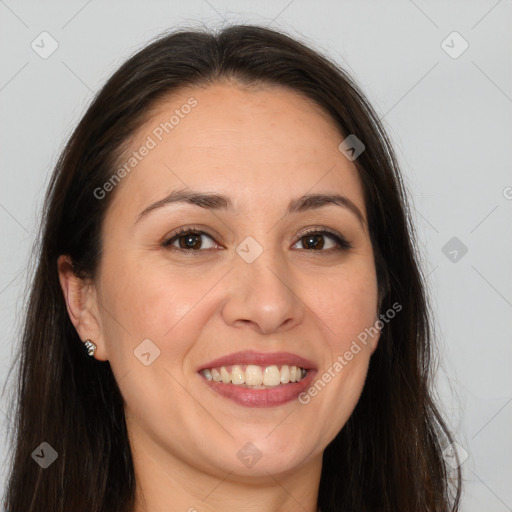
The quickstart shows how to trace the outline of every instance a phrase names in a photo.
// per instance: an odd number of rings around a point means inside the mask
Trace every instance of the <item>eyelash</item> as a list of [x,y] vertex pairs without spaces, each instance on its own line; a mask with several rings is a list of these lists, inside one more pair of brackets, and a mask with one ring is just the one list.
[[[294,245],[306,236],[317,235],[326,235],[334,241],[338,246],[326,250],[300,249],[309,252],[329,253],[348,250],[352,248],[351,243],[338,233],[327,228],[312,228],[301,233]],[[181,228],[174,233],[162,243],[162,247],[174,251],[180,252],[189,255],[196,255],[193,253],[199,253],[209,249],[196,250],[190,249],[185,249],[172,246],[172,243],[180,238],[180,237],[191,234],[198,235],[204,235],[216,242],[212,236],[205,232],[192,226]]]

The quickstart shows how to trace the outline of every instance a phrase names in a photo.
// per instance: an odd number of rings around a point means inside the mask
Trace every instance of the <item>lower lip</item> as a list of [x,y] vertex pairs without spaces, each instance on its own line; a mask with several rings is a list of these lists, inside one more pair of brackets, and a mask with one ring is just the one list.
[[307,389],[310,385],[317,370],[308,370],[306,377],[299,382],[294,383],[282,384],[272,388],[262,389],[255,389],[247,388],[232,384],[226,384],[207,379],[200,375],[203,381],[213,390],[222,396],[235,402],[240,405],[247,407],[275,407],[297,399],[299,395]]

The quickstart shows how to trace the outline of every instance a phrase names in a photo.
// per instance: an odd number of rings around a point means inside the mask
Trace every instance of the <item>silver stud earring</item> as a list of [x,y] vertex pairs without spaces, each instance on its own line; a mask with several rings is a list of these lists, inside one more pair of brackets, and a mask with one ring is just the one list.
[[89,339],[84,342],[85,347],[87,348],[87,352],[89,356],[94,357],[95,352],[97,348],[96,344],[90,340]]

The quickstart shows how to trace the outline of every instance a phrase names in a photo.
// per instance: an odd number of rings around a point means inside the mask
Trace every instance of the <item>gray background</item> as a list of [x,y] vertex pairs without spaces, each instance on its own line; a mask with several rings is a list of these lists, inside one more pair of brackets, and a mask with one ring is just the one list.
[[[71,1],[35,3],[0,0],[0,37],[2,62],[0,69],[0,164],[2,185],[0,192],[1,261],[0,274],[0,341],[2,349],[0,376],[4,383],[12,362],[26,290],[27,266],[37,230],[38,215],[49,176],[63,145],[93,96],[109,76],[127,57],[159,33],[178,25],[219,27],[232,22],[260,23],[285,30],[331,56],[358,80],[382,118],[395,146],[412,199],[425,273],[428,277],[436,318],[440,361],[437,383],[443,406],[458,443],[468,455],[462,466],[465,484],[463,512],[512,512],[512,444],[511,440],[512,410],[511,344],[512,316],[511,224],[512,214],[512,174],[510,168],[512,145],[512,0],[429,2],[424,0],[378,1],[233,1],[217,0],[130,2]],[[8,442],[6,436],[8,393],[0,401],[2,428],[0,478],[3,487],[7,473]],[[53,54],[44,60],[30,46],[46,30],[60,45]],[[451,32],[457,31],[470,46],[457,58],[451,58],[441,46],[458,53],[463,45]],[[456,246],[446,245],[452,237],[457,237]],[[461,243],[469,250],[463,256]]]

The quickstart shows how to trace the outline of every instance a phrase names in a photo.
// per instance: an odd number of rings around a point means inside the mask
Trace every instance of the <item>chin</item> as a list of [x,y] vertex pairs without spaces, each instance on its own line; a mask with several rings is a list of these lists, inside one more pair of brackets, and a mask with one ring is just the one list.
[[258,437],[254,435],[249,441],[237,441],[236,460],[231,459],[231,471],[242,476],[249,475],[253,477],[257,476],[268,477],[269,473],[275,475],[288,472],[307,462],[310,457],[312,448],[308,448],[298,439],[290,438],[286,431],[279,434],[268,430]]

